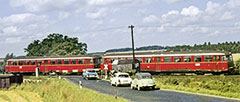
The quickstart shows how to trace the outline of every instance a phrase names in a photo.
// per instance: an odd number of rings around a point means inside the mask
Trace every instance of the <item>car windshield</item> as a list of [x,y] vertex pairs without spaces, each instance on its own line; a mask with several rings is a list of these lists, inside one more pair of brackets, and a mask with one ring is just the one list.
[[95,73],[97,71],[93,70],[88,70],[88,72],[92,72]]
[[144,75],[140,78],[143,79],[152,79],[152,76],[150,75]]
[[119,77],[124,78],[128,78],[130,76],[126,75],[119,75]]

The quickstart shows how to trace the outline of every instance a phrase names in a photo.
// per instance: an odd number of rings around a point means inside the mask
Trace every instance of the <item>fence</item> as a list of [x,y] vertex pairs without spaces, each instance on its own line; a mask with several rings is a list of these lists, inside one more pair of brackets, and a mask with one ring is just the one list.
[[23,81],[23,76],[21,75],[17,76],[0,76],[0,88],[8,88],[12,85],[10,84],[16,83],[17,84],[21,84]]

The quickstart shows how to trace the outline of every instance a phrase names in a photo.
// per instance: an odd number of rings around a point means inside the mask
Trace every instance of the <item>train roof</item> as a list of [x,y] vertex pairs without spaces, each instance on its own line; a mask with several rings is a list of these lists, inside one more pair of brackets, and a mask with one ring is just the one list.
[[77,59],[92,58],[96,58],[101,56],[95,55],[78,55],[74,56],[24,56],[12,58],[7,61],[22,60],[44,60],[59,59]]
[[[135,57],[140,57],[147,56],[151,57],[152,56],[192,56],[197,55],[195,56],[200,55],[228,55],[229,53],[230,52],[222,51],[207,51],[209,50],[202,51],[204,50],[198,51],[173,51],[157,50],[149,50],[145,51],[135,51]],[[104,54],[104,57],[131,57],[132,55],[132,51],[127,51],[125,52],[109,52]]]

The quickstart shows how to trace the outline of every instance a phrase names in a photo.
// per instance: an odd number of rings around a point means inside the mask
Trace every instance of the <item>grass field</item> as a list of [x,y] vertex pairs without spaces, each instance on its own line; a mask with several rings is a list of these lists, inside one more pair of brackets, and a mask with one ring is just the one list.
[[211,76],[213,75],[207,76],[206,75],[200,76],[156,76],[158,75],[154,76],[153,77],[156,82],[158,88],[159,87],[162,89],[168,89],[184,91],[191,92],[206,94],[215,95],[233,98],[239,98],[240,100],[240,77],[239,75],[231,76],[222,76],[224,75],[218,76]]
[[14,85],[7,90],[4,91],[0,91],[0,102],[4,101],[9,102],[58,102],[126,102],[129,101],[122,98],[115,99],[113,96],[99,93],[98,92],[87,89],[81,89],[77,86],[73,85],[65,80],[63,79],[60,80],[55,78],[39,77],[39,78],[30,77],[31,79],[36,80],[44,80],[40,83],[32,82],[24,83],[20,85]]

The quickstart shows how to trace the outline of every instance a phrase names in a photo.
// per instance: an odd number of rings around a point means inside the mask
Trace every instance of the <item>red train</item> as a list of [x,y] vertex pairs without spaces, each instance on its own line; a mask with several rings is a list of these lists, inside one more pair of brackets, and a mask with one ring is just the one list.
[[7,60],[6,71],[6,72],[11,73],[34,73],[36,68],[39,68],[39,71],[42,73],[48,73],[52,72],[61,73],[80,73],[84,70],[82,69],[92,69],[96,68],[98,62],[97,62],[99,58],[96,56],[73,56],[69,57],[32,57],[16,58]]
[[[228,60],[230,55],[226,52],[214,51],[208,51],[188,52],[175,52],[155,51],[137,51],[135,57],[140,63],[140,70],[143,71],[154,72],[158,73],[162,72],[163,73],[184,72],[188,72],[200,74],[208,73],[219,74],[223,72],[228,72],[228,64],[227,60]],[[115,52],[113,53],[107,53],[102,57],[103,61],[101,65],[101,69],[104,70],[104,66],[108,66],[109,69],[112,70],[112,62],[117,59],[117,60],[132,59],[132,53],[130,52]]]
[[[227,52],[213,51],[209,51],[187,52],[177,52],[155,51],[136,51],[135,59],[137,59],[140,63],[140,71],[146,71],[150,72],[161,73],[188,72],[200,74],[209,73],[218,74],[224,72],[228,72],[229,70],[228,64],[227,60],[232,56]],[[6,72],[13,73],[34,73],[36,68],[39,68],[40,72],[45,73],[53,72],[60,73],[81,73],[85,69],[91,69],[98,68],[105,72],[107,66],[108,71],[112,70],[112,62],[115,60],[121,60],[132,59],[132,52],[114,52],[112,53],[106,53],[102,55],[87,55],[83,56],[57,57],[34,57],[16,58],[7,60]]]

